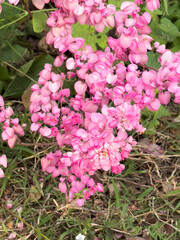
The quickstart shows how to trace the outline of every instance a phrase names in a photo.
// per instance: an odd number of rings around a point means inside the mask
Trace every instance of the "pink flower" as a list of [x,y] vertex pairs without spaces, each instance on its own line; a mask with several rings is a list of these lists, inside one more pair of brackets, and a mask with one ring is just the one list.
[[8,139],[8,144],[10,148],[13,148],[18,137],[16,136],[18,135],[14,135],[13,137]]
[[1,157],[0,155],[0,165],[1,165],[5,168],[7,168],[7,158],[5,154],[4,153]]
[[161,104],[167,105],[169,103],[171,96],[169,92],[167,91],[159,93],[158,97],[160,102],[161,102]]
[[85,201],[82,197],[81,199],[77,199],[76,202],[77,206],[82,207],[84,205]]
[[8,0],[10,4],[17,5],[19,1],[20,0]]
[[160,5],[159,0],[146,0],[146,4],[147,8],[151,11],[153,11],[160,7]]
[[60,191],[65,194],[67,191],[67,187],[65,182],[63,181],[61,181],[58,186]]
[[9,198],[6,203],[6,207],[9,209],[11,209],[13,206],[13,204],[11,200]]
[[149,109],[153,111],[157,111],[160,107],[160,101],[157,99],[156,98],[153,102],[152,101],[148,107]]
[[18,229],[22,230],[23,228],[23,224],[24,226],[23,222],[19,222],[17,225]]
[[0,167],[0,178],[4,178],[4,172]]
[[75,65],[75,62],[73,58],[69,58],[66,62],[66,66],[68,70],[70,70],[74,69]]
[[84,83],[81,81],[77,81],[74,86],[75,90],[77,93],[77,94],[82,95],[86,92],[87,88],[87,87],[86,83]]
[[99,192],[104,192],[104,189],[101,183],[97,183],[96,187],[95,185],[95,190]]
[[32,0],[33,5],[37,8],[39,9],[43,9],[43,8],[46,2],[47,3],[50,1],[48,0]]

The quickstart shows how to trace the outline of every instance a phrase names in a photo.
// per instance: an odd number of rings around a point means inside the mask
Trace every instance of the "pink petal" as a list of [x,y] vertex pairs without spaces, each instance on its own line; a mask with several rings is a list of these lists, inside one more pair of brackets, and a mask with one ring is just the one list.
[[76,203],[79,207],[82,207],[84,205],[85,201],[84,199],[78,199],[77,198]]
[[60,182],[58,186],[60,191],[65,194],[67,191],[67,187],[65,183],[66,182]]
[[4,173],[2,169],[0,167],[0,178],[3,178],[4,177]]
[[75,62],[73,58],[69,58],[66,62],[66,66],[68,70],[70,70],[74,68],[75,64]]
[[40,97],[39,91],[34,91],[31,95],[30,100],[32,103],[36,103],[40,101],[41,99],[41,95]]
[[95,185],[95,190],[99,192],[103,192],[104,190],[104,189],[101,183],[97,183],[96,187]]
[[156,111],[160,108],[160,101],[157,99],[154,100],[154,101],[150,103],[151,110]]
[[49,82],[48,87],[50,91],[54,93],[58,91],[60,87],[60,82],[58,81],[56,82],[52,83],[54,82]]
[[77,81],[74,86],[75,90],[76,91],[78,95],[82,95],[86,92],[87,88],[87,87],[86,83],[84,83],[81,81]]
[[84,175],[82,177],[81,175],[81,180],[84,184],[88,184],[87,183],[89,180],[89,176],[88,175]]
[[17,139],[17,135],[12,136],[14,137],[8,139],[8,144],[10,148],[13,148]]
[[1,165],[5,168],[7,168],[7,158],[5,154],[4,153],[1,157],[0,155],[0,165]]
[[161,103],[162,104],[167,105],[169,103],[171,96],[169,92],[167,91],[163,92],[165,93],[161,92],[163,93],[159,93],[158,97]]
[[0,106],[3,107],[4,107],[4,101],[1,95],[0,98]]
[[39,9],[43,9],[44,5],[45,5],[44,1],[40,0],[32,0],[33,5],[37,8]]
[[5,130],[7,135],[10,137],[13,137],[14,135],[14,129],[9,127],[8,126]]

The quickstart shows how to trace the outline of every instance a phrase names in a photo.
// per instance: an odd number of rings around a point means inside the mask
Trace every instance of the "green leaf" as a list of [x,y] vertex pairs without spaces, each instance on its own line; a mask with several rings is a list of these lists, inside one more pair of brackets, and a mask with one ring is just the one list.
[[116,204],[119,204],[120,200],[119,190],[112,177],[111,179],[113,186],[115,194],[116,202]]
[[165,195],[167,196],[180,196],[180,189],[176,190],[170,192]]
[[155,187],[151,187],[149,188],[143,192],[138,196],[137,200],[141,200],[151,192],[154,188]]
[[61,235],[59,239],[59,240],[63,240],[66,236],[70,235],[73,231],[73,229],[69,229],[62,234]]
[[168,1],[167,0],[163,0],[165,12],[167,16],[168,14]]
[[5,173],[5,177],[3,178],[3,182],[0,193],[0,198],[1,198],[8,182],[10,179],[12,175],[12,173],[17,164],[16,159],[13,159],[15,160],[11,163],[10,167],[9,165]]
[[47,14],[43,12],[35,12],[33,15],[32,21],[33,27],[34,32],[39,33],[43,31],[46,26]]
[[174,19],[175,18],[179,18],[180,14],[180,4],[179,0],[174,0],[172,1],[168,1],[169,5],[168,12],[169,10],[169,16]]
[[130,234],[134,236],[138,235],[139,231],[140,233],[141,227],[137,226],[133,228],[133,232],[129,232],[132,233]]
[[175,52],[179,52],[180,50],[180,37],[178,37],[178,39],[177,37],[173,43],[174,46],[170,49],[171,51],[175,53]]
[[146,65],[153,68],[158,69],[161,67],[160,63],[158,61],[159,55],[156,51],[156,53],[152,52],[149,52],[147,53],[148,57],[148,61]]
[[159,25],[158,26],[156,30],[157,37],[158,37],[166,41],[173,42],[176,38],[180,36],[180,33],[175,24],[173,24],[170,20],[166,18],[162,18]]
[[6,66],[0,64],[0,81],[10,80],[9,72],[8,71]]
[[159,110],[155,112],[154,120],[155,118],[158,119],[164,116],[169,116],[170,117],[171,116],[167,108],[162,105],[161,105],[159,109],[157,109]]
[[128,208],[128,204],[125,204],[123,207],[122,211],[121,212],[122,217],[125,217],[127,214]]
[[37,237],[37,239],[40,240],[42,239],[41,235],[41,231],[39,227],[36,229]]
[[[5,93],[2,95],[5,97],[13,97],[17,98],[21,97],[24,91],[31,85],[32,85],[32,81],[28,78],[25,76],[19,76],[19,74],[17,74],[16,78],[10,83],[6,89]],[[29,70],[26,74],[35,80],[37,80],[39,76],[39,72],[43,69],[45,64],[48,63],[52,64],[54,60],[54,59],[52,56],[48,55],[40,56],[39,56],[33,60],[33,62]]]
[[44,194],[38,180],[37,179],[35,175],[33,177],[34,184],[35,182],[36,187],[43,197]]
[[8,233],[8,230],[4,223],[2,221],[2,227],[5,233]]
[[135,165],[133,161],[129,160],[127,160],[126,165],[127,163],[126,170],[123,174],[124,177],[128,175],[129,174],[133,173],[135,170]]
[[5,61],[9,63],[15,63],[20,60],[24,58],[26,56],[28,56],[29,52],[29,50],[28,49],[18,45],[11,45],[8,41],[8,47],[7,45],[1,49],[1,53],[0,58],[2,61]]
[[177,19],[175,23],[174,23],[179,30],[180,30],[180,18],[178,19]]
[[180,200],[174,209],[173,208],[173,213],[180,208]]
[[85,25],[81,25],[78,21],[77,23],[73,25],[73,31],[72,35],[74,38],[77,37],[81,37],[85,39],[85,44],[91,45],[90,46],[94,49],[92,50],[96,50],[98,49],[98,45],[101,49],[105,49],[103,48],[107,47],[107,31],[108,33],[109,29],[105,28],[103,32],[101,33],[96,32],[93,26],[89,26],[84,24]]
[[0,81],[0,95],[2,91],[4,89],[5,83],[4,81]]
[[108,0],[108,4],[112,4],[112,5],[116,6],[116,9],[119,10],[121,5],[124,0]]
[[154,119],[150,121],[148,125],[147,130],[145,132],[146,136],[147,135],[151,134],[149,135],[155,135],[156,126],[157,126],[161,123],[156,119]]
[[46,63],[53,64],[54,60],[54,59],[51,55],[47,54],[49,55],[43,55],[39,56],[36,58],[28,72],[28,75],[34,79],[37,80],[39,77],[39,73],[44,67],[44,66]]
[[[22,72],[26,74],[29,70],[33,63],[35,59],[33,59],[23,65],[19,68]],[[20,74],[20,73],[19,72],[19,74]]]

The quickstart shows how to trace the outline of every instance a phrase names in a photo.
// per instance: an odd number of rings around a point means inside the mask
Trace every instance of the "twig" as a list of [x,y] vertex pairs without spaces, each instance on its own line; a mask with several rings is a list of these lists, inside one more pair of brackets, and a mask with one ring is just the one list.
[[[6,209],[7,211],[16,218],[21,221],[27,226],[34,230],[34,231],[39,233],[39,231],[32,226],[19,216],[15,214],[10,210],[7,208]],[[51,240],[44,235],[44,234],[40,233],[43,238],[47,240]]]
[[26,1],[22,0],[22,2],[30,17],[32,20],[32,14],[29,9],[29,8],[25,2]]
[[171,224],[167,223],[169,222],[167,220],[166,222],[159,218],[158,214],[157,214],[155,210],[154,213],[156,215],[157,219],[163,223],[165,224],[163,225],[167,224],[168,225],[178,232],[180,232],[180,229],[177,228]]
[[37,83],[37,81],[36,81],[32,78],[20,70],[16,68],[10,64],[6,62],[2,61],[4,62],[1,62],[1,63],[6,65],[18,72],[20,73],[35,83]]
[[[131,236],[131,234],[127,232],[116,229],[115,228],[111,228],[111,230],[112,230],[119,233],[125,234]],[[90,223],[91,226],[95,226],[99,227],[104,228],[104,227],[105,226],[94,223]]]

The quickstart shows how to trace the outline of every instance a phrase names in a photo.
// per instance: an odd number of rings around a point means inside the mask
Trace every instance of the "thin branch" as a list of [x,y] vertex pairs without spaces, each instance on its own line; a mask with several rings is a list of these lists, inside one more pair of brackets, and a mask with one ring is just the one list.
[[29,8],[25,2],[26,1],[22,0],[22,2],[30,17],[32,20],[32,14],[29,9]]
[[32,78],[20,70],[16,68],[10,64],[6,62],[2,61],[4,62],[0,62],[3,64],[8,66],[16,71],[20,73],[35,83],[37,83],[37,81],[36,81]]

